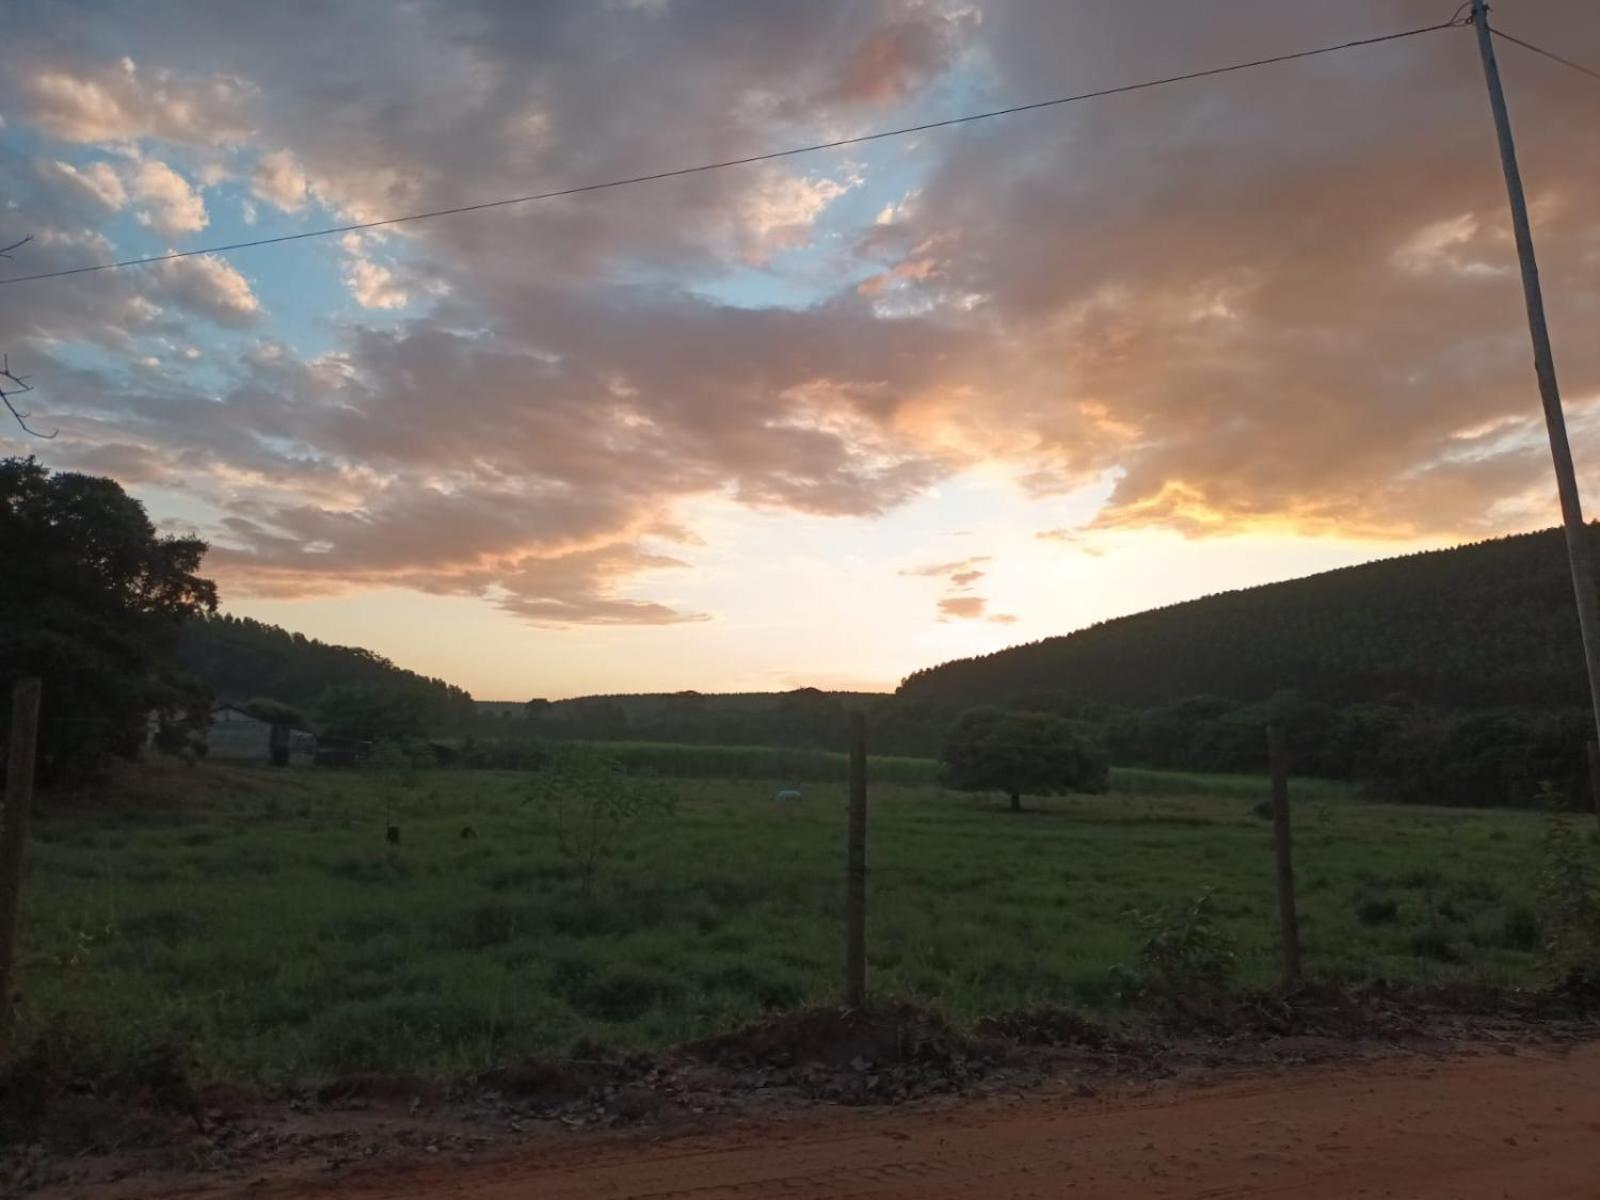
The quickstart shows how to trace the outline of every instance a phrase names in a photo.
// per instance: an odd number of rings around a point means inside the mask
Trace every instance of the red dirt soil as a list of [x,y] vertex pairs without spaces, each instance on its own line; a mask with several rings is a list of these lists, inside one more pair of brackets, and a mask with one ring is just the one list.
[[379,1166],[342,1178],[259,1178],[249,1186],[183,1193],[189,1196],[313,1197],[319,1200],[694,1200],[878,1198],[885,1200],[1019,1200],[1024,1197],[1127,1198],[1292,1197],[1296,1200],[1570,1198],[1600,1196],[1600,1043],[1502,1047],[1440,1057],[1407,1054],[1325,1066],[1110,1089],[1098,1095],[1064,1087],[1011,1098],[873,1109],[831,1108],[736,1122],[688,1134],[639,1133],[539,1139],[495,1160]]

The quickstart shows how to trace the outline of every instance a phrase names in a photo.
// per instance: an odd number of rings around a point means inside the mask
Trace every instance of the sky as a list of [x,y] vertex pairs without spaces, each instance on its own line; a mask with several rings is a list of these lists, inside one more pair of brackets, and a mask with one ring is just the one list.
[[[821,153],[386,229],[0,287],[0,340],[47,442],[0,425],[0,452],[118,479],[165,531],[201,534],[226,610],[377,652],[491,700],[649,690],[890,689],[911,670],[1217,591],[1554,524],[1557,511],[1493,133],[1472,31],[1451,29],[1341,53]],[[1278,0],[610,0],[96,4],[22,0],[7,7],[7,66],[0,74],[0,246],[27,235],[0,279],[639,175],[1221,65],[1448,20],[1443,0],[1286,4]],[[1581,483],[1595,497],[1600,454],[1600,83],[1504,42],[1501,51]],[[1502,0],[1494,19],[1511,33],[1600,64],[1600,14],[1590,0]]]

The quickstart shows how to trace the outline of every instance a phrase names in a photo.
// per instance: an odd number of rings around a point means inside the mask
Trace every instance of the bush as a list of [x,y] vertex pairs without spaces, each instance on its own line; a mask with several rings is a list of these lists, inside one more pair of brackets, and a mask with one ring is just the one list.
[[551,986],[576,1012],[603,1020],[620,1022],[634,1020],[659,1004],[669,1000],[679,992],[679,986],[674,980],[629,967],[596,967],[589,961],[579,958],[569,958],[557,961]]
[[507,943],[514,937],[523,914],[520,910],[504,904],[485,901],[464,912],[451,914],[444,924],[442,931],[444,943],[454,948],[479,949]]
[[1430,923],[1412,934],[1409,943],[1411,953],[1416,957],[1425,958],[1444,963],[1456,963],[1460,961],[1460,954],[1443,926],[1435,922]]
[[1392,923],[1398,919],[1399,907],[1397,901],[1390,897],[1366,897],[1359,901],[1356,907],[1356,915],[1361,923],[1368,926]]
[[1520,904],[1506,909],[1503,918],[1500,943],[1506,949],[1521,951],[1536,951],[1542,945],[1543,937],[1542,924],[1537,913],[1531,906]]
[[610,758],[588,751],[568,749],[554,760],[549,768],[531,775],[525,802],[532,802],[554,824],[558,850],[578,871],[583,897],[589,898],[600,866],[622,854],[630,841],[649,823],[673,812],[675,796],[656,780],[630,774]]
[[1138,949],[1144,985],[1175,1001],[1215,998],[1226,991],[1238,963],[1232,941],[1216,923],[1209,891],[1176,908],[1150,912],[1135,910],[1130,914],[1144,935]]
[[1593,971],[1600,960],[1600,899],[1596,896],[1592,855],[1569,815],[1561,806],[1559,793],[1547,787],[1545,797],[1547,808],[1539,862],[1539,907],[1545,915],[1543,946],[1544,968],[1550,982],[1566,981],[1576,972]]

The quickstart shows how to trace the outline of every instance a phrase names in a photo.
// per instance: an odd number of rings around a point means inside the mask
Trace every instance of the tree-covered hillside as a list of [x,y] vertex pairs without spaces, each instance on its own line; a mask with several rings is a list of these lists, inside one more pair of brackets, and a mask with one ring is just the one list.
[[329,689],[381,691],[386,699],[402,697],[425,729],[441,729],[470,723],[474,715],[472,696],[459,687],[402,668],[371,650],[330,644],[248,618],[218,615],[190,620],[183,629],[179,652],[182,663],[210,686],[218,701],[239,703],[263,696],[312,714],[327,706]]
[[1541,707],[1587,706],[1587,691],[1570,579],[1560,530],[1549,530],[1445,550],[1415,554],[1205,598],[1112,620],[1069,634],[919,671],[906,678],[898,692],[905,698],[967,706],[1005,701],[1032,691],[1048,691],[1082,702],[1149,707],[1200,694],[1252,702],[1286,689],[1332,703],[1361,702],[1401,692],[1429,704],[1460,708],[1518,705]]

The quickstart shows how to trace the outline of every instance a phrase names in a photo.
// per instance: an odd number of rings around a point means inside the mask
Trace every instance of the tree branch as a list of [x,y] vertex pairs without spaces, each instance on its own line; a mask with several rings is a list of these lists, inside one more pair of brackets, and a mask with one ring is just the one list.
[[27,382],[27,377],[16,376],[9,368],[9,356],[0,356],[0,380],[8,381],[12,385],[9,391],[0,384],[0,400],[22,429],[28,434],[46,440],[55,438],[60,430],[43,433],[29,426],[26,419],[32,414],[19,411],[13,402],[11,397],[34,390]]
[[[10,369],[8,355],[0,357],[0,401],[26,434],[48,440],[56,437],[59,429],[46,434],[29,427],[26,419],[32,414],[19,411],[11,397],[33,390],[25,377],[15,375]],[[18,249],[32,240],[31,234],[0,249],[0,257],[10,261],[12,257],[10,252]],[[12,385],[7,390],[5,383]]]

